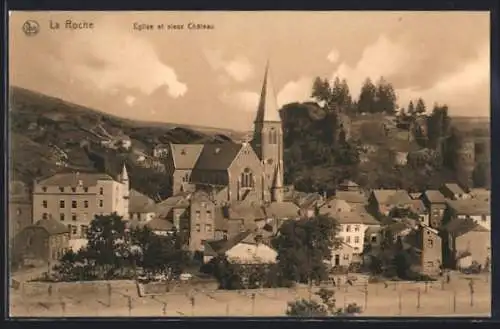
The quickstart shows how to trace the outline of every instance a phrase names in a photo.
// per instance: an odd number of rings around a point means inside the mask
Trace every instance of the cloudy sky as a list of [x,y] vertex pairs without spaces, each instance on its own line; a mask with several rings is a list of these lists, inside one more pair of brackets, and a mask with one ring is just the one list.
[[[332,79],[337,76],[347,79],[354,97],[358,96],[363,81],[368,77],[376,80],[382,75],[395,86],[400,106],[406,106],[410,99],[421,97],[431,106],[434,102],[449,104],[451,115],[472,116],[490,116],[490,81],[489,14],[476,12],[218,12],[30,12],[13,12],[10,18],[10,84],[19,86],[128,118],[151,121],[191,124],[251,130],[266,61],[270,60],[278,104],[308,100],[313,79],[317,76]],[[66,20],[93,22],[94,29],[83,30],[49,29],[50,21],[62,23]],[[184,24],[184,30],[134,30],[134,24]],[[22,25],[27,19],[36,20],[42,29],[36,36],[26,36],[22,31]],[[212,30],[188,30],[189,22],[214,25]]]

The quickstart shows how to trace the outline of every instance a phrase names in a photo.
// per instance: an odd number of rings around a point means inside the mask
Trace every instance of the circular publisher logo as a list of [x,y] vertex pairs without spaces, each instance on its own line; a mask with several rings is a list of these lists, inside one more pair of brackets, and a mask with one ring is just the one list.
[[38,22],[33,20],[28,20],[23,24],[22,28],[24,33],[28,36],[32,36],[37,35],[40,29],[40,26]]

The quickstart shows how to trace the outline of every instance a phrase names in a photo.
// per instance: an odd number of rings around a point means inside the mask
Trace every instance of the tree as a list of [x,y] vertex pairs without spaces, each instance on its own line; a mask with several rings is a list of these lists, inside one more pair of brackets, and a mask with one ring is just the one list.
[[427,123],[428,121],[428,139],[430,147],[437,150],[442,151],[443,143],[450,133],[451,118],[448,115],[448,106],[435,104],[432,114],[428,118]]
[[376,98],[377,90],[375,86],[372,82],[370,78],[367,78],[364,83],[362,87],[358,101],[358,113],[376,113]]
[[397,106],[396,102],[397,98],[392,84],[388,83],[382,76],[377,84],[376,91],[375,104],[376,112],[380,113],[384,112],[388,114],[393,114],[396,112]]
[[416,114],[416,110],[414,105],[412,100],[411,102],[410,100],[408,107],[408,113],[410,116],[414,116]]
[[354,303],[349,305],[344,309],[336,307],[335,291],[323,288],[314,294],[320,298],[320,302],[313,300],[300,299],[293,302],[289,302],[286,313],[288,316],[303,317],[314,317],[337,316],[350,316],[361,313],[362,311],[360,307]]
[[327,107],[330,105],[332,96],[331,92],[330,85],[327,79],[322,79],[318,76],[314,81],[312,89],[312,92],[311,97],[315,99],[319,102],[324,102]]
[[295,221],[287,221],[281,226],[278,236],[271,242],[278,253],[277,259],[280,272],[286,280],[300,282],[312,282],[312,280],[322,280],[326,278],[328,272],[326,263],[330,261],[331,257],[332,249],[336,247],[338,243],[336,236],[338,226],[336,221],[329,217],[320,215],[310,219],[302,219]]
[[424,114],[426,111],[426,107],[424,102],[422,98],[420,98],[417,100],[416,109],[416,113],[420,114]]

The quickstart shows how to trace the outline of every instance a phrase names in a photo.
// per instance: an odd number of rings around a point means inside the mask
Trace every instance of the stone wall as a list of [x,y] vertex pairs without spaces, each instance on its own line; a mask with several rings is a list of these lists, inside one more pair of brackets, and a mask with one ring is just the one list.
[[138,291],[135,281],[129,280],[117,280],[115,281],[97,281],[75,282],[59,282],[55,283],[47,282],[25,282],[20,287],[24,296],[28,297],[39,296],[61,296],[84,295],[107,295],[110,289],[128,295],[133,294],[137,295]]

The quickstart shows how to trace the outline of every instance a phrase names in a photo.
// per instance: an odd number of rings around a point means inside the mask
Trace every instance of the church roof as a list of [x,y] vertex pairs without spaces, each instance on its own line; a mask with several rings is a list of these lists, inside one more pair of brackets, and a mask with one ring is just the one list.
[[171,144],[171,150],[175,169],[193,169],[204,147],[204,144]]
[[206,144],[203,148],[194,168],[197,170],[227,170],[231,164],[242,147],[242,145],[230,142],[225,143],[217,144]]
[[81,180],[83,186],[96,186],[99,181],[109,181],[114,180],[112,177],[104,173],[92,173],[76,172],[74,173],[58,173],[47,178],[38,181],[38,184],[42,185],[53,186],[63,186],[61,187],[70,186],[77,186]]
[[271,77],[270,69],[268,62],[266,69],[260,98],[257,115],[255,121],[256,122],[281,122],[280,115],[278,111],[278,107]]

